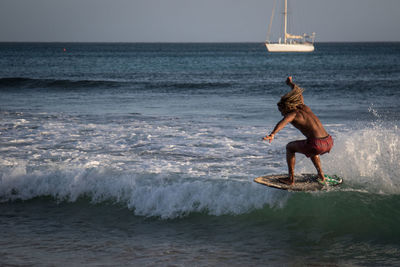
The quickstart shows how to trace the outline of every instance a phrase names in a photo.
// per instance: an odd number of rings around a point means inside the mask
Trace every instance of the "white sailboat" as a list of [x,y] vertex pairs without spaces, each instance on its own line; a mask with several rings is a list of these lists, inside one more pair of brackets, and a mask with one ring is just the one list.
[[284,25],[283,43],[281,38],[279,38],[278,42],[274,43],[269,41],[269,38],[273,19],[275,7],[275,1],[274,5],[271,18],[267,36],[267,40],[265,43],[266,47],[269,52],[310,52],[314,51],[314,46],[315,32],[311,35],[304,34],[302,35],[294,35],[287,32],[287,19],[288,15],[287,8],[287,0],[284,0]]

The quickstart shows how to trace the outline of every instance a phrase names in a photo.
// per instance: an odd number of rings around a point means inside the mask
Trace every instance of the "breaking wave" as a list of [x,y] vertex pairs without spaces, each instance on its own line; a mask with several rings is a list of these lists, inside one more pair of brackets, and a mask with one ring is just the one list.
[[[124,205],[138,215],[174,218],[185,216],[193,212],[204,212],[211,215],[242,214],[261,209],[266,206],[273,208],[290,208],[287,200],[300,194],[267,188],[254,183],[253,179],[261,174],[286,172],[284,156],[285,133],[273,145],[257,143],[264,130],[260,127],[244,127],[226,128],[222,125],[205,125],[168,119],[150,119],[138,115],[119,119],[115,116],[110,122],[92,121],[88,123],[75,117],[57,116],[44,118],[39,117],[5,118],[1,125],[2,137],[0,167],[0,198],[2,202],[30,199],[43,196],[50,196],[60,201],[75,201],[82,197],[89,197],[93,203],[111,201]],[[362,192],[366,194],[400,195],[400,133],[397,126],[371,123],[355,129],[348,129],[335,125],[327,126],[335,139],[335,145],[330,154],[322,156],[322,162],[326,173],[336,173],[344,178],[345,184],[332,192]],[[313,167],[309,159],[299,155],[296,167],[296,172],[314,172]],[[332,193],[305,193],[313,198],[324,199]]]

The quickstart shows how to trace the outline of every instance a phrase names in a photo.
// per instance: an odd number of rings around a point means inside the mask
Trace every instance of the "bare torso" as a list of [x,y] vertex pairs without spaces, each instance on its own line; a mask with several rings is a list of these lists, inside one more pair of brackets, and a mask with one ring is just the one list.
[[323,138],[327,136],[328,136],[328,134],[324,128],[322,124],[318,118],[311,110],[308,106],[304,105],[302,105],[297,107],[296,111],[293,111],[297,114],[291,122],[291,124],[299,130],[308,138]]

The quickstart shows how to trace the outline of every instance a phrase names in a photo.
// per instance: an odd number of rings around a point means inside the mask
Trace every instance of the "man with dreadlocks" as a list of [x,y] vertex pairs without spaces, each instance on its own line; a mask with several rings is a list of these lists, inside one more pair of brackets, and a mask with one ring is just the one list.
[[295,141],[288,143],[286,147],[286,155],[289,173],[288,178],[280,179],[281,182],[286,184],[293,185],[294,181],[295,152],[304,154],[311,159],[318,173],[318,182],[325,185],[325,177],[321,167],[321,164],[319,156],[330,151],[333,145],[333,139],[326,131],[318,118],[304,102],[302,94],[303,90],[292,82],[292,77],[288,77],[286,82],[292,89],[289,93],[285,94],[277,104],[279,110],[284,117],[281,121],[279,121],[271,133],[262,139],[270,142],[274,139],[275,135],[289,123],[290,123],[302,133],[307,139]]

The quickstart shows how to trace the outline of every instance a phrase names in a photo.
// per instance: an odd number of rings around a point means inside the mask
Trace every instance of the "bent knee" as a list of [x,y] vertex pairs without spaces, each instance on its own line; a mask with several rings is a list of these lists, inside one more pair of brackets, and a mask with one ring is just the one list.
[[294,152],[292,153],[296,152],[296,147],[297,147],[295,142],[289,142],[286,146],[286,150],[290,152]]

